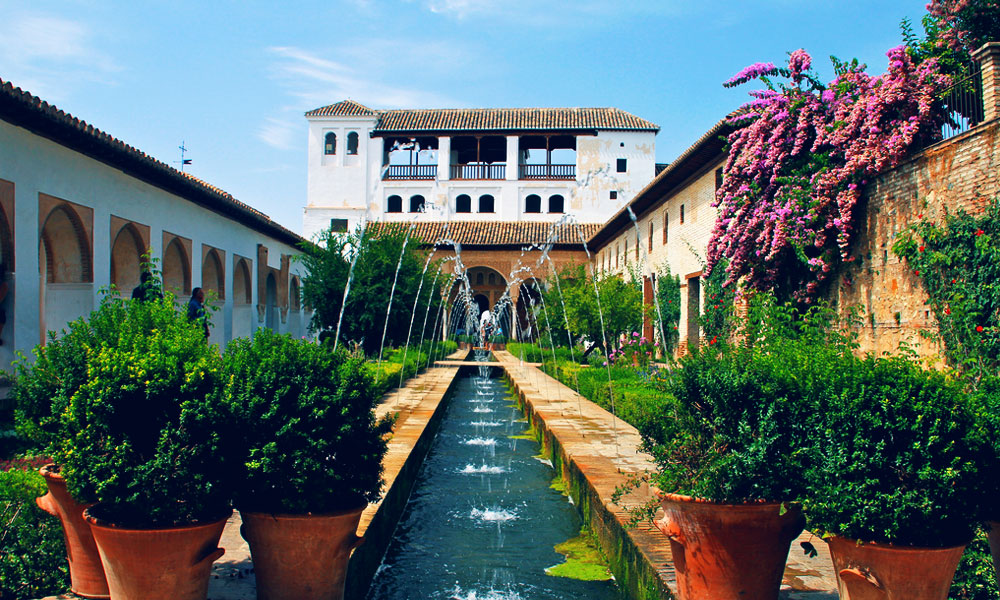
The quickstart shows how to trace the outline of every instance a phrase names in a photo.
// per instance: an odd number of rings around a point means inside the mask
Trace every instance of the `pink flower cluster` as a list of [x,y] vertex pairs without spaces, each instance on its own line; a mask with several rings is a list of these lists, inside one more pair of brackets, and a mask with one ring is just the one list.
[[620,338],[618,347],[612,350],[609,356],[611,363],[616,366],[628,366],[647,367],[654,357],[659,343],[653,343],[638,332],[632,332],[631,336],[624,335]]
[[767,90],[751,92],[753,99],[729,119],[739,127],[729,135],[729,156],[715,201],[719,214],[708,249],[709,270],[723,257],[729,258],[727,286],[742,278],[751,289],[771,289],[783,285],[799,301],[810,301],[846,255],[854,235],[857,208],[865,183],[881,171],[899,164],[918,144],[939,134],[942,118],[935,106],[935,95],[950,83],[948,77],[941,74],[934,59],[915,64],[902,46],[888,51],[889,70],[881,76],[869,76],[857,62],[838,64],[838,77],[824,88],[808,72],[812,58],[802,49],[790,55],[787,75],[792,82],[776,86],[766,79]]
[[992,17],[994,23],[1000,12],[1000,1],[994,0],[932,0],[926,6],[929,15],[936,23],[936,43],[953,51],[970,53],[986,42],[995,39],[995,30],[992,36],[988,35],[981,37],[969,29],[969,21],[979,18],[988,23]]

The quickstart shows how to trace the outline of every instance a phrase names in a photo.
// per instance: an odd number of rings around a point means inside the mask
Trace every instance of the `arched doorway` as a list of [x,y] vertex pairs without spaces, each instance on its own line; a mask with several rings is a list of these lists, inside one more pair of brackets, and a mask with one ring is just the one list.
[[541,316],[541,293],[544,289],[543,283],[539,279],[532,278],[526,280],[520,284],[516,312],[515,330],[512,335],[522,341],[536,341],[539,335],[540,327],[539,319],[545,319]]

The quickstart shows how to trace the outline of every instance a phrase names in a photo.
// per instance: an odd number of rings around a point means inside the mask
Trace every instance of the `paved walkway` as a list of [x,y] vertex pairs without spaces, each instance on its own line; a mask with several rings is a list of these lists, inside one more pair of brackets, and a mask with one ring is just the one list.
[[[625,509],[611,502],[611,494],[631,474],[640,474],[656,468],[650,456],[639,452],[641,439],[636,429],[586,399],[529,363],[523,363],[509,352],[497,351],[493,355],[503,363],[517,390],[530,405],[530,410],[555,439],[572,471],[580,473],[587,481],[595,501],[590,503],[592,515],[595,510],[609,518],[601,519],[598,514],[599,526],[621,529],[629,517]],[[781,598],[785,600],[832,600],[838,598],[835,577],[827,546],[822,540],[804,532],[792,545],[783,581]],[[676,587],[668,539],[646,522],[625,532],[635,549],[656,572],[663,583],[673,591]],[[643,504],[653,496],[647,485],[627,496],[624,502],[632,506]],[[799,544],[807,540],[815,546],[819,554],[813,559],[805,555]],[[616,534],[609,530],[608,534],[613,540]]]

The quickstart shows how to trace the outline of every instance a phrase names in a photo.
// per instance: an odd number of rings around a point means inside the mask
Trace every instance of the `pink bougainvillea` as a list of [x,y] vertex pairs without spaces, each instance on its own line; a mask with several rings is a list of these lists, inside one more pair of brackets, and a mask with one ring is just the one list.
[[933,35],[935,45],[957,52],[971,53],[987,42],[995,40],[1000,29],[1000,0],[932,0],[925,6],[934,24]]
[[[881,76],[870,76],[858,62],[835,63],[837,77],[825,87],[812,74],[810,54],[801,49],[791,53],[787,70],[759,64],[744,70],[725,85],[739,84],[749,77],[763,80],[767,89],[751,92],[752,100],[729,119],[738,128],[729,135],[729,155],[715,203],[720,212],[708,250],[709,271],[721,258],[728,258],[726,286],[741,279],[752,289],[772,289],[807,302],[816,296],[822,284],[847,256],[857,218],[856,210],[865,184],[878,173],[897,164],[924,141],[939,135],[942,118],[935,102],[936,94],[950,82],[932,58],[916,65],[903,46],[888,51],[889,70]],[[773,75],[782,75],[788,83],[773,83]]]

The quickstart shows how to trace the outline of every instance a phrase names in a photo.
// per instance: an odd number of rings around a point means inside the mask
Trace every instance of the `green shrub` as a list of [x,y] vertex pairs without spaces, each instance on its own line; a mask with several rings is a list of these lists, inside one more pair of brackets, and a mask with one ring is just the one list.
[[972,537],[987,485],[985,467],[991,459],[980,428],[976,424],[972,402],[961,385],[938,372],[923,369],[908,356],[868,357],[845,364],[837,385],[820,406],[821,428],[813,438],[813,453],[818,460],[806,475],[809,492],[804,504],[812,529],[860,540],[922,546],[947,546],[967,543]]
[[342,348],[335,352],[327,347],[262,330],[251,340],[236,340],[229,345],[224,356],[224,387],[222,393],[234,426],[226,450],[233,458],[234,495],[237,506],[247,510],[278,513],[321,513],[356,507],[362,502],[378,499],[382,482],[382,460],[387,446],[384,437],[391,429],[391,420],[375,420],[374,409],[379,398],[363,356],[350,354]]
[[[90,317],[70,323],[70,331],[44,348],[35,349],[38,359],[33,366],[21,361],[18,397],[22,428],[45,443],[53,460],[60,465],[71,494],[82,502],[101,502],[104,506],[101,516],[123,525],[152,526],[179,524],[216,516],[227,503],[227,491],[215,483],[224,465],[219,462],[218,412],[210,401],[218,380],[219,358],[215,349],[206,344],[202,330],[177,311],[171,297],[143,302],[120,299],[109,293]],[[47,408],[42,394],[51,392],[51,405]],[[75,358],[66,355],[72,351],[80,354]]]
[[60,593],[69,588],[68,566],[62,531],[58,520],[44,512],[35,505],[34,498],[47,493],[44,479],[35,471],[14,470],[0,472],[0,598],[7,600],[27,600]]

